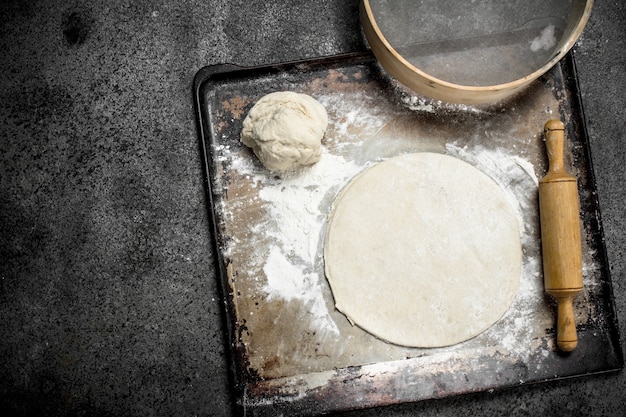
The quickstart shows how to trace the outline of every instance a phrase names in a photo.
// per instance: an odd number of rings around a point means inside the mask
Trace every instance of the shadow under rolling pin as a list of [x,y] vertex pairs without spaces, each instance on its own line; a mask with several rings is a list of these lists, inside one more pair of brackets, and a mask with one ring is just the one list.
[[577,339],[573,300],[583,289],[579,203],[577,179],[565,170],[563,161],[564,143],[564,124],[558,120],[549,120],[544,127],[544,131],[549,162],[549,169],[545,177],[539,181],[539,203],[544,281],[545,291],[556,299],[558,305],[557,318],[557,345],[562,351],[569,352],[574,350],[578,343]]

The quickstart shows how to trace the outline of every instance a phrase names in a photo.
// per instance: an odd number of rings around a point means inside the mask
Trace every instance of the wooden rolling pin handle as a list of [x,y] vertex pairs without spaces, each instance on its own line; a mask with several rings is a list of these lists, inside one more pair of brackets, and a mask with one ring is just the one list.
[[562,351],[569,352],[573,351],[576,347],[578,342],[577,339],[576,326],[574,314],[573,302],[574,296],[569,297],[557,298],[558,307],[557,320],[557,344]]
[[544,178],[544,182],[548,182],[551,176],[558,175],[562,175],[569,179],[576,180],[572,177],[564,170],[564,125],[558,120],[549,120],[544,127],[544,132],[549,163],[549,169],[547,177]]

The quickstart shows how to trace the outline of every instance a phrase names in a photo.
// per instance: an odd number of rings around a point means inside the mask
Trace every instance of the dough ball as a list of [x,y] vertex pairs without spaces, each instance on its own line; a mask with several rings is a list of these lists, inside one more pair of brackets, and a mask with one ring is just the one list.
[[309,95],[287,91],[271,93],[261,98],[252,108],[244,120],[241,135],[241,141],[253,150],[255,154],[267,169],[271,171],[285,171],[314,164],[320,159],[322,151],[321,142],[328,124],[328,118],[325,108],[316,100]]

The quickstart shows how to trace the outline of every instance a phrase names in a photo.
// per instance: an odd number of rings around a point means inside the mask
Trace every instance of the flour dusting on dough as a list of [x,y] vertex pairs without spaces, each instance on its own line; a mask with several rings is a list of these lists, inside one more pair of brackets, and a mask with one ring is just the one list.
[[494,326],[486,332],[492,340],[512,355],[521,356],[528,354],[528,346],[521,342],[538,329],[531,328],[532,316],[545,307],[543,303],[544,294],[540,247],[538,243],[540,233],[534,225],[539,224],[532,219],[537,216],[538,181],[533,164],[520,156],[514,155],[499,149],[492,149],[480,145],[471,147],[460,146],[455,143],[446,144],[446,150],[449,154],[460,158],[472,164],[487,174],[507,193],[509,201],[517,214],[524,255],[522,277],[517,297],[514,303],[502,319],[506,326]]

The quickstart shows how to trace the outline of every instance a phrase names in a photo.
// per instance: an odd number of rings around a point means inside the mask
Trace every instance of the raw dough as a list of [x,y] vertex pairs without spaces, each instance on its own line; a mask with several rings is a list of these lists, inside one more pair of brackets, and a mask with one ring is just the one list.
[[328,124],[328,119],[326,111],[323,105],[309,95],[286,91],[281,91],[268,94],[260,99],[252,108],[243,122],[243,128],[241,134],[241,140],[246,146],[251,147],[256,155],[266,168],[272,171],[283,171],[290,170],[303,166],[311,165],[319,161],[322,152],[321,141]]
[[433,153],[414,153],[391,158],[368,168],[349,183],[336,200],[329,219],[324,252],[326,273],[338,309],[353,323],[382,339],[399,345],[415,347],[437,347],[455,344],[474,337],[498,321],[511,304],[518,290],[521,271],[521,240],[517,218],[503,190],[488,176],[469,164],[452,157]]

